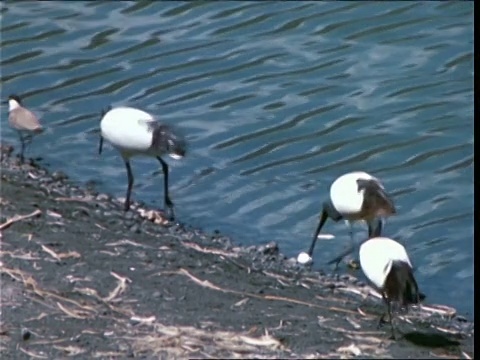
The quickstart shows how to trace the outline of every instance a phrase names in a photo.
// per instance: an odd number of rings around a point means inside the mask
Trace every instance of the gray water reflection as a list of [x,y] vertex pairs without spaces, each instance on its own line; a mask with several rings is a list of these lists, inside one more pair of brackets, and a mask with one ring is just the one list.
[[[30,155],[41,156],[49,167],[66,171],[76,182],[96,181],[99,190],[124,196],[126,172],[116,151],[106,149],[100,158],[96,153],[100,112],[107,105],[131,104],[156,114],[165,121],[178,124],[188,136],[191,153],[182,163],[172,163],[172,193],[181,221],[211,230],[217,228],[245,244],[276,240],[287,255],[293,256],[307,248],[329,183],[342,173],[359,169],[378,175],[393,194],[400,214],[389,220],[385,233],[405,243],[417,268],[418,280],[432,303],[448,303],[473,316],[473,43],[473,3],[467,2],[132,2],[1,2],[1,67],[2,97],[14,92],[24,95],[26,104],[41,114],[48,130],[30,147]],[[162,206],[161,175],[154,161],[139,158],[132,162],[137,178],[134,197],[155,206]],[[324,231],[336,234],[336,240],[319,244],[316,256],[319,268],[349,240],[343,223],[329,223]],[[6,126],[6,108],[2,108],[2,139],[17,141],[14,132]]]

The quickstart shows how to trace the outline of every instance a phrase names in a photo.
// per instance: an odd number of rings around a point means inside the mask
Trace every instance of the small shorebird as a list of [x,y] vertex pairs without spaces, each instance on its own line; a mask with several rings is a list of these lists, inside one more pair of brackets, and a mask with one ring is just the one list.
[[144,111],[130,107],[117,107],[104,112],[100,123],[101,133],[99,147],[99,154],[101,154],[104,139],[111,143],[120,153],[125,163],[128,179],[128,185],[124,207],[124,211],[128,211],[130,207],[130,197],[134,179],[129,161],[132,156],[141,155],[155,157],[161,164],[164,176],[164,205],[170,219],[174,219],[174,214],[173,203],[169,196],[168,187],[168,164],[160,157],[165,154],[175,159],[180,159],[185,156],[186,148],[186,143],[183,137],[176,133],[172,127],[168,125],[155,120],[152,115]]
[[376,178],[365,172],[350,172],[339,177],[331,184],[329,200],[324,202],[320,220],[315,232],[308,254],[312,258],[315,245],[319,234],[327,219],[329,218],[336,222],[342,220],[346,220],[350,227],[350,236],[352,244],[352,248],[347,252],[330,261],[329,264],[336,263],[337,267],[341,259],[346,255],[353,250],[354,243],[353,234],[353,222],[362,220],[367,222],[368,226],[368,237],[380,236],[382,228],[382,218],[390,216],[396,213],[396,210],[392,200],[386,192],[381,182]]
[[22,102],[19,96],[15,95],[10,95],[8,99],[9,109],[9,118],[8,118],[10,126],[16,130],[20,139],[21,145],[20,160],[23,164],[24,160],[24,153],[27,146],[32,140],[33,134],[41,133],[43,129],[37,117],[28,109],[22,106]]
[[391,301],[398,302],[403,307],[408,308],[408,304],[417,304],[426,296],[419,292],[418,286],[413,274],[412,266],[405,248],[399,243],[389,238],[383,237],[375,237],[367,240],[361,244],[359,252],[360,264],[365,275],[368,279],[380,292],[387,307],[387,312],[383,313],[378,324],[378,328],[384,321],[385,315],[388,314],[392,333],[392,338],[395,339],[395,334],[394,325],[392,320]]

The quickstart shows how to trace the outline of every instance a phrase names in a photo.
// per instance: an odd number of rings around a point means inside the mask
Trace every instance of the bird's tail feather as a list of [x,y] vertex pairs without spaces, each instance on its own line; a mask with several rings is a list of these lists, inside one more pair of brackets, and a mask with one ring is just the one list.
[[41,126],[38,127],[33,130],[35,132],[33,133],[39,134],[43,132],[44,130],[45,129]]
[[358,191],[364,190],[364,205],[365,211],[377,214],[374,216],[389,216],[396,213],[396,209],[392,199],[386,192],[381,184],[375,179],[357,179]]
[[393,261],[389,274],[387,276],[385,283],[385,291],[389,300],[401,302],[402,306],[406,306],[409,304],[415,304],[421,301],[426,296],[420,292],[417,283],[413,275],[412,269],[408,263],[401,261]]

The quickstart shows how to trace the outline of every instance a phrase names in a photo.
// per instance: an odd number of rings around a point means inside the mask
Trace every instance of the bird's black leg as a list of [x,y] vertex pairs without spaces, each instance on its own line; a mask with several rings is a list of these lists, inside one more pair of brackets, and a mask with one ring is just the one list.
[[32,141],[33,136],[31,134],[27,134],[24,138],[25,142],[26,145],[30,144]]
[[20,156],[20,162],[23,163],[24,161],[25,142],[25,141],[20,131],[19,131],[17,132],[20,140],[21,145]]
[[391,339],[395,340],[396,339],[395,334],[394,324],[393,321],[391,307],[391,302],[389,301],[387,301],[387,307],[389,318],[390,323],[391,327]]
[[173,203],[170,198],[169,195],[169,189],[168,182],[169,172],[168,165],[161,157],[157,157],[161,164],[164,175],[164,203],[165,211],[168,212],[168,217],[170,220],[174,220],[175,216],[174,212]]
[[381,235],[383,224],[383,222],[381,218],[377,218],[372,221],[368,221],[368,237],[371,238],[382,236]]
[[130,207],[130,199],[131,191],[133,186],[134,180],[133,174],[132,173],[130,164],[128,160],[125,160],[126,169],[127,169],[128,184],[125,202],[124,207],[124,211],[128,211]]
[[[385,311],[380,318],[378,323],[377,325],[377,329],[378,329],[385,323],[384,318],[387,313]],[[389,303],[386,298],[384,293],[382,293],[382,297],[383,301],[387,307],[388,310],[389,308]]]
[[24,137],[25,146],[24,144],[24,151],[26,151],[28,145],[30,145],[32,141],[33,137],[32,135],[28,134]]
[[385,322],[384,318],[386,314],[385,312],[383,313],[382,314],[379,320],[377,325],[377,329],[379,329]]
[[[350,221],[348,221],[351,244],[346,250],[336,257],[327,263],[328,265],[335,264],[335,270],[337,270],[339,264],[346,256],[355,251],[356,247],[355,241],[353,235],[353,223]],[[351,267],[358,268],[358,261],[352,259],[351,263]]]
[[349,229],[349,234],[351,243],[354,244],[354,238],[353,227],[353,223],[352,221],[348,221]]
[[353,252],[355,248],[355,246],[353,243],[352,245],[339,255],[327,263],[328,265],[335,264],[335,270],[337,270],[340,262],[343,258]]
[[[28,134],[24,137],[23,138],[23,149],[22,153],[24,154],[26,152],[27,146],[31,144],[33,137],[32,135]],[[23,156],[22,157],[23,159]],[[23,160],[22,161],[23,163]]]
[[386,295],[382,293],[382,298],[387,307],[387,312],[384,312],[380,318],[377,326],[377,330],[384,323],[385,323],[384,317],[388,314],[391,328],[391,339],[396,340],[395,331],[393,320],[391,306],[391,302],[384,296]]

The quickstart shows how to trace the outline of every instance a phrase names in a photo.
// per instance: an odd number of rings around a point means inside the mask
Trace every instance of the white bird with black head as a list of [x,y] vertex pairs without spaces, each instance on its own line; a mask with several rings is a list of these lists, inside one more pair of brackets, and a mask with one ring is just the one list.
[[8,121],[11,127],[17,130],[21,145],[20,156],[20,161],[24,163],[24,155],[27,145],[31,143],[34,134],[38,134],[44,131],[36,115],[34,114],[28,109],[22,106],[22,101],[18,95],[13,95],[13,94],[8,97],[9,113]]
[[397,302],[408,310],[408,304],[416,304],[425,298],[424,294],[420,293],[418,286],[413,274],[412,265],[404,246],[394,240],[384,237],[375,237],[367,240],[361,244],[359,252],[360,264],[365,275],[368,279],[380,292],[387,307],[387,312],[383,313],[378,324],[378,328],[384,321],[385,315],[388,314],[392,333],[392,338],[395,338],[395,330],[392,318],[391,302]]
[[130,207],[130,197],[134,179],[129,161],[132,156],[141,155],[155,157],[161,164],[164,176],[164,206],[169,218],[173,220],[175,216],[173,204],[169,195],[169,171],[168,164],[160,157],[166,154],[175,159],[180,159],[185,156],[186,150],[186,143],[183,137],[171,126],[158,121],[150,114],[144,111],[130,107],[118,107],[108,109],[102,115],[100,126],[101,132],[99,147],[99,155],[102,151],[103,139],[105,139],[119,151],[124,161],[127,170],[128,184],[124,206],[124,210],[128,211]]
[[396,210],[392,199],[386,192],[382,183],[376,178],[365,172],[350,172],[339,177],[331,184],[329,200],[324,202],[319,223],[314,234],[308,254],[310,258],[312,258],[315,245],[320,232],[326,221],[329,218],[336,222],[342,220],[346,220],[350,226],[350,235],[352,247],[346,252],[329,262],[329,264],[334,263],[338,264],[343,257],[353,250],[354,244],[352,222],[363,220],[368,224],[368,237],[380,236],[382,229],[382,218],[388,217],[396,213]]

